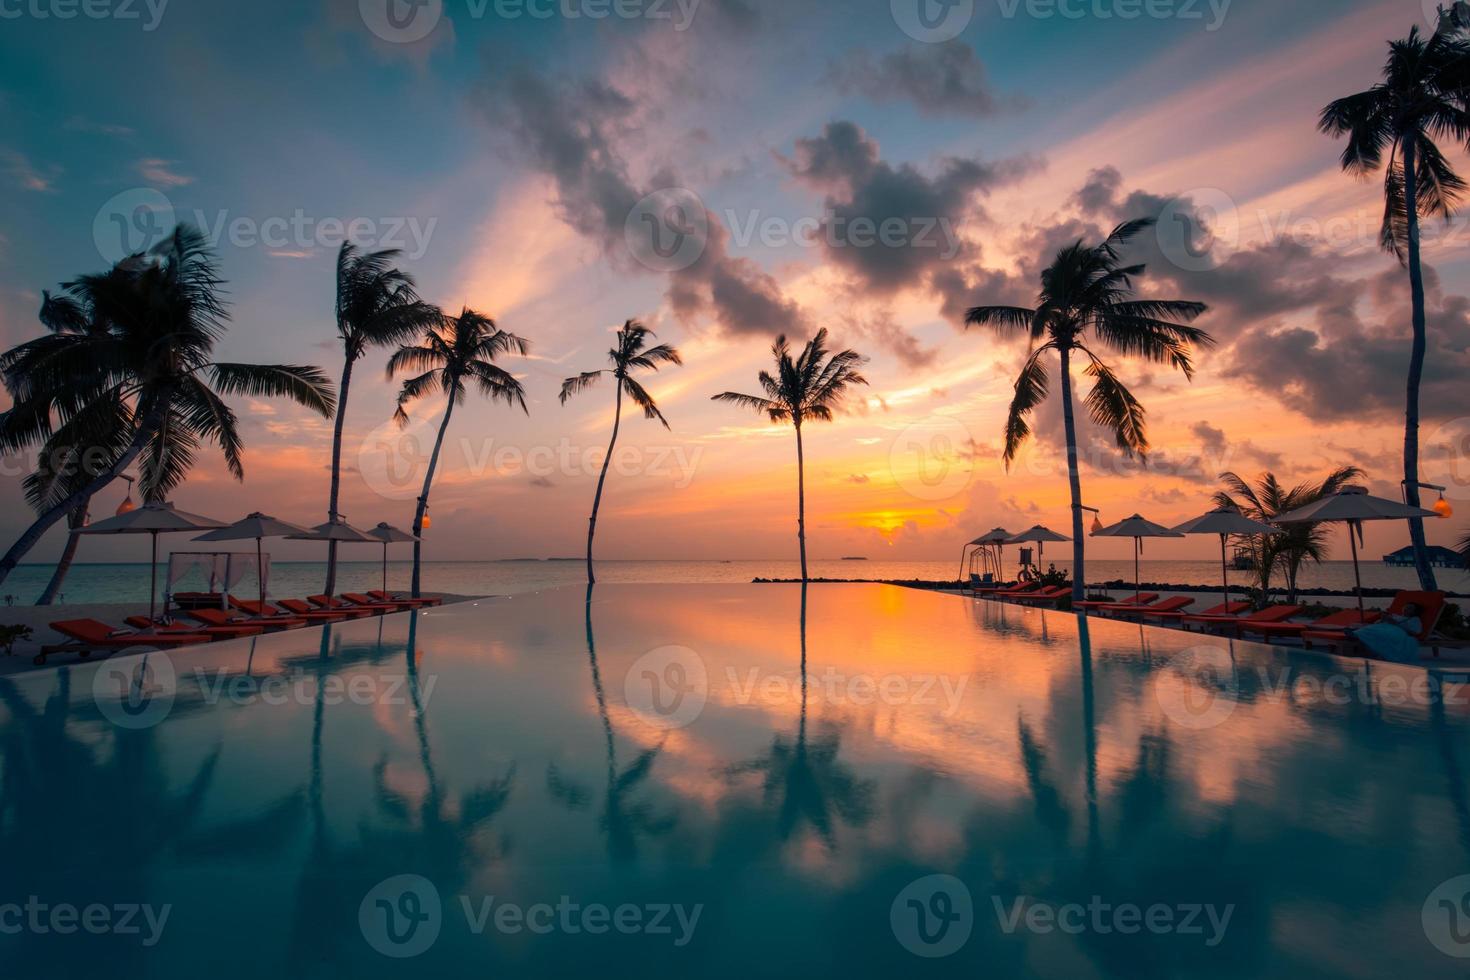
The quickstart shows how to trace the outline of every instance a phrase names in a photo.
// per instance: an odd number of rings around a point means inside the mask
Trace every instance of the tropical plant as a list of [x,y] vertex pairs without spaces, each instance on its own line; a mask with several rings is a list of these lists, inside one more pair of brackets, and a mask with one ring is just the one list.
[[[443,317],[426,332],[419,346],[403,346],[388,360],[387,375],[390,379],[402,372],[422,372],[402,382],[395,417],[401,425],[408,423],[406,405],[439,391],[446,395],[446,405],[426,471],[422,493],[417,502],[412,531],[416,539],[421,537],[431,487],[454,406],[463,404],[471,383],[487,398],[517,405],[527,412],[524,389],[519,380],[493,362],[507,353],[524,354],[530,349],[526,340],[498,328],[491,318],[465,307],[458,317]],[[415,539],[412,578],[412,597],[421,596],[421,541]]]
[[1083,511],[1073,399],[1072,361],[1079,353],[1089,360],[1084,372],[1094,382],[1085,402],[1093,422],[1114,432],[1118,447],[1129,457],[1147,457],[1146,413],[1142,405],[1089,344],[1094,342],[1120,355],[1171,365],[1193,379],[1193,348],[1215,344],[1210,334],[1188,325],[1207,310],[1206,304],[1180,300],[1132,299],[1135,278],[1145,273],[1144,265],[1121,265],[1120,248],[1154,222],[1148,218],[1120,224],[1101,244],[1089,246],[1080,241],[1061,249],[1052,265],[1042,272],[1038,307],[1034,309],[985,305],[968,310],[966,326],[989,326],[1004,336],[1026,333],[1029,351],[1016,383],[1005,429],[1004,459],[1008,469],[1031,432],[1028,418],[1048,396],[1051,382],[1042,356],[1051,351],[1059,356],[1066,448],[1073,520],[1073,602],[1083,601],[1085,580]]
[[229,316],[219,294],[222,284],[206,240],[198,230],[182,225],[147,255],[134,256],[107,271],[63,284],[63,295],[45,297],[42,319],[51,332],[0,355],[0,376],[14,403],[0,418],[0,450],[15,451],[42,446],[37,469],[26,482],[26,494],[40,515],[0,560],[1,582],[55,522],[73,513],[137,461],[143,500],[160,501],[184,479],[202,442],[217,444],[233,477],[243,479],[243,446],[236,417],[222,396],[285,397],[329,417],[336,400],[326,376],[310,365],[220,363],[211,359]]
[[1465,536],[1460,541],[1458,547],[1460,554],[1467,566],[1470,566],[1470,532],[1467,532]]
[[[436,306],[422,301],[417,295],[413,278],[392,266],[401,250],[364,252],[351,243],[343,243],[337,259],[335,315],[338,334],[343,346],[344,358],[333,437],[328,508],[329,521],[340,520],[339,507],[343,429],[354,364],[372,348],[406,344],[440,324],[443,314]],[[329,542],[325,594],[335,595],[337,541]]]
[[588,584],[594,584],[593,545],[598,514],[608,470],[620,428],[622,400],[625,393],[644,412],[645,418],[659,421],[668,430],[669,425],[651,396],[632,375],[633,371],[641,369],[657,371],[662,363],[683,364],[681,357],[676,349],[665,343],[646,348],[646,342],[655,335],[637,320],[628,320],[616,334],[616,345],[607,353],[612,368],[583,373],[564,381],[559,400],[564,405],[571,396],[594,385],[604,373],[611,372],[616,380],[615,416],[612,433],[597,485],[589,521],[586,562]]
[[804,458],[802,426],[808,420],[832,421],[834,411],[852,386],[868,384],[857,368],[867,360],[851,349],[829,355],[826,346],[828,331],[823,327],[805,346],[801,354],[793,359],[787,339],[784,335],[778,337],[772,348],[776,370],[775,375],[762,369],[757,378],[764,394],[754,395],[726,392],[713,396],[712,400],[730,402],[765,415],[774,423],[791,422],[796,432],[798,471],[798,534],[802,583],[808,582],[805,527]]
[[[1344,170],[1363,178],[1385,167],[1385,210],[1379,242],[1408,268],[1411,295],[1412,331],[1404,447],[1404,478],[1408,504],[1419,506],[1419,396],[1427,345],[1425,298],[1421,262],[1420,217],[1437,214],[1449,220],[1466,186],[1436,142],[1446,140],[1470,149],[1470,113],[1466,110],[1470,89],[1470,48],[1461,17],[1443,17],[1441,27],[1426,40],[1415,26],[1404,39],[1389,42],[1389,55],[1380,81],[1365,91],[1335,100],[1322,110],[1318,128],[1333,137],[1348,137],[1340,162]],[[1436,588],[1422,519],[1409,522],[1416,569],[1424,590]]]
[[[1334,471],[1318,483],[1304,483],[1289,489],[1282,485],[1274,473],[1263,473],[1254,485],[1231,471],[1219,476],[1224,488],[1215,494],[1216,504],[1237,508],[1246,516],[1264,523],[1272,523],[1277,516],[1309,505],[1339,492],[1353,481],[1363,478],[1363,471],[1354,466],[1343,466]],[[1280,571],[1284,577],[1288,603],[1297,601],[1300,571],[1306,563],[1319,564],[1325,560],[1329,551],[1329,527],[1325,524],[1289,524],[1278,535],[1248,535],[1237,537],[1236,543],[1247,549],[1254,562],[1260,603],[1268,601],[1275,572]]]

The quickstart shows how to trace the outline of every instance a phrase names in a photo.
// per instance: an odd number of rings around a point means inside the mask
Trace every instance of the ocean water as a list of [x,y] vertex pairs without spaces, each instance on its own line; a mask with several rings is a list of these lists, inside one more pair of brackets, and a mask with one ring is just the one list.
[[[511,560],[507,561],[425,563],[422,582],[426,591],[471,595],[515,595],[586,581],[582,561],[544,560]],[[798,578],[800,565],[795,561],[613,561],[597,562],[599,581],[614,583],[677,584],[720,584],[749,582],[756,578]],[[87,563],[73,566],[62,594],[64,604],[147,602],[149,580],[147,563]],[[959,570],[958,561],[927,562],[815,560],[809,563],[814,578],[881,580],[954,580]],[[278,597],[297,597],[322,591],[326,565],[321,562],[279,562],[273,565],[269,593]],[[1145,582],[1209,586],[1219,584],[1219,564],[1208,561],[1143,561],[1142,575]],[[49,579],[54,566],[37,564],[20,566],[0,588],[0,600],[12,605],[33,603]],[[1305,571],[1302,587],[1349,591],[1354,586],[1351,562],[1329,562]],[[338,574],[338,591],[361,591],[382,586],[382,567],[380,562],[341,562]],[[1366,563],[1361,567],[1365,587],[1388,589],[1417,587],[1413,570]],[[1089,561],[1088,582],[1133,581],[1134,567],[1130,561]],[[1439,584],[1449,591],[1470,594],[1470,572],[1438,569]],[[410,579],[410,562],[388,562],[388,588],[406,589]],[[1231,582],[1246,586],[1251,580],[1249,573],[1231,571]],[[203,589],[204,581],[179,582],[179,591]],[[254,595],[253,581],[239,585],[240,595]],[[166,568],[159,566],[160,592]],[[1069,569],[1070,562],[1057,561],[1058,568]]]

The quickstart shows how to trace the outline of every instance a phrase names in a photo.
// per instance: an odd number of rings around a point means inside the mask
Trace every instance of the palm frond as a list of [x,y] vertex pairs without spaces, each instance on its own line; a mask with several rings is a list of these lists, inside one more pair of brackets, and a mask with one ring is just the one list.
[[1030,353],[1014,385],[1014,393],[1008,412],[1005,428],[1005,444],[1003,458],[1007,468],[1013,463],[1026,439],[1032,434],[1028,416],[1047,398],[1049,390],[1049,377],[1041,356],[1053,347],[1048,343]]
[[1089,352],[1090,362],[1084,373],[1094,380],[1094,384],[1085,401],[1091,418],[1095,424],[1109,429],[1114,433],[1118,447],[1130,458],[1136,455],[1146,460],[1149,447],[1146,432],[1146,417],[1143,407],[1126,387],[1106,365]]
[[564,380],[559,397],[559,401],[564,404],[573,396],[582,392],[595,385],[604,372],[600,371],[585,372],[581,374]]
[[651,396],[637,381],[630,377],[624,377],[622,381],[623,389],[634,402],[643,410],[645,418],[658,421],[667,429],[671,428]]
[[283,397],[312,410],[329,419],[336,411],[336,396],[333,384],[320,369],[313,366],[278,364],[265,365],[234,363],[215,363],[210,366],[214,387],[224,394],[238,394],[256,397]]

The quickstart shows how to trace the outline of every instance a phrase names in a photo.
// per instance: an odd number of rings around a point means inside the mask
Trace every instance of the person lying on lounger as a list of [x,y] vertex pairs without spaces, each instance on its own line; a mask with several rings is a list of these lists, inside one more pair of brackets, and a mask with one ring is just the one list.
[[1422,608],[1414,603],[1407,603],[1401,615],[1387,615],[1377,623],[1350,631],[1351,635],[1375,656],[1386,661],[1408,664],[1417,664],[1420,659],[1419,634],[1423,631]]

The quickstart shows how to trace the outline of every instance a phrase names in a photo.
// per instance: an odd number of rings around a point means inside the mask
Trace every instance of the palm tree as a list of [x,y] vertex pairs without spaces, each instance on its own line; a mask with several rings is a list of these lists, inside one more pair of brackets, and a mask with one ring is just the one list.
[[[1363,478],[1364,472],[1355,466],[1343,466],[1334,471],[1319,483],[1299,485],[1290,489],[1285,488],[1273,473],[1264,473],[1253,485],[1232,471],[1222,474],[1220,479],[1225,488],[1214,495],[1217,504],[1236,508],[1250,518],[1271,524],[1278,515],[1307,506],[1339,492],[1354,480]],[[1245,535],[1242,540],[1256,564],[1257,582],[1262,603],[1268,600],[1273,572],[1279,569],[1285,576],[1288,602],[1296,603],[1300,569],[1308,562],[1319,564],[1326,559],[1329,549],[1328,527],[1324,524],[1293,524],[1285,526],[1281,535]]]
[[[659,421],[666,429],[670,427],[650,394],[631,376],[635,369],[658,370],[661,363],[683,364],[682,359],[677,350],[665,343],[645,349],[646,340],[655,336],[640,321],[628,320],[616,334],[616,346],[608,352],[612,373],[617,382],[614,424],[608,450],[602,466],[590,516],[586,558],[588,583],[594,585],[593,546],[596,524],[606,477],[620,428],[622,399],[625,394],[644,411],[645,418]],[[608,369],[584,373],[565,380],[560,396],[563,406],[571,396],[592,386]]]
[[791,422],[796,432],[798,467],[798,532],[802,583],[808,582],[804,512],[804,460],[802,425],[808,419],[832,421],[834,409],[841,401],[851,386],[869,383],[856,369],[867,360],[853,350],[844,350],[828,357],[826,345],[828,331],[823,327],[807,345],[799,356],[793,360],[785,335],[779,336],[771,348],[777,366],[775,375],[763,370],[757,376],[764,394],[759,396],[727,392],[714,396],[712,400],[730,402],[768,416],[773,423]]
[[1470,532],[1467,532],[1465,536],[1460,541],[1458,547],[1461,555],[1467,565],[1470,566]]
[[[333,438],[328,514],[330,521],[338,521],[343,428],[354,364],[371,348],[405,344],[439,325],[443,314],[437,307],[419,300],[412,277],[392,266],[401,251],[385,250],[365,253],[350,243],[343,243],[337,259],[335,312],[338,334],[345,352]],[[337,541],[329,542],[325,594],[335,595]]]
[[200,231],[183,225],[146,255],[133,256],[106,272],[64,283],[62,296],[47,296],[43,320],[51,332],[0,355],[0,377],[14,402],[0,417],[0,450],[19,451],[42,445],[39,467],[27,482],[26,493],[41,513],[0,560],[1,582],[54,523],[78,510],[137,460],[144,501],[161,500],[185,478],[201,442],[217,444],[233,477],[243,480],[242,445],[236,417],[221,396],[285,397],[329,417],[336,399],[327,378],[313,366],[226,363],[210,360],[229,317],[219,294],[222,285],[213,255]]
[[[527,409],[524,388],[518,380],[493,362],[506,353],[526,354],[530,346],[526,340],[498,328],[491,318],[465,307],[458,317],[442,317],[426,332],[419,346],[403,346],[388,360],[387,375],[390,379],[404,370],[423,372],[403,381],[395,416],[402,425],[407,423],[406,405],[440,390],[446,394],[446,405],[416,508],[412,531],[416,539],[421,536],[429,495],[443,443],[455,405],[464,404],[468,383],[474,383],[485,397]],[[420,597],[421,575],[421,542],[415,539],[411,595]]]
[[1008,469],[1031,432],[1028,417],[1049,394],[1049,377],[1041,356],[1052,350],[1059,356],[1066,447],[1073,517],[1073,602],[1080,603],[1085,597],[1083,512],[1071,372],[1073,358],[1080,352],[1089,362],[1084,371],[1094,382],[1085,402],[1094,423],[1112,430],[1119,447],[1129,458],[1148,456],[1145,409],[1089,344],[1094,341],[1118,354],[1171,365],[1193,379],[1193,347],[1214,345],[1211,335],[1188,325],[1207,310],[1206,304],[1179,300],[1132,299],[1134,278],[1143,275],[1144,265],[1121,266],[1119,248],[1154,223],[1142,218],[1119,225],[1103,243],[1091,247],[1079,241],[1061,250],[1052,265],[1043,271],[1037,309],[993,306],[969,309],[965,326],[986,325],[1005,336],[1024,331],[1031,347],[1015,386],[1005,430],[1004,458]]
[[[1425,301],[1420,252],[1420,216],[1438,214],[1449,220],[1466,186],[1434,141],[1444,139],[1470,148],[1470,114],[1466,111],[1470,88],[1470,49],[1463,26],[1455,19],[1448,19],[1426,40],[1415,26],[1406,38],[1391,42],[1381,81],[1368,90],[1333,101],[1322,110],[1318,128],[1327,135],[1349,138],[1340,160],[1343,170],[1364,177],[1379,170],[1386,149],[1385,212],[1380,234],[1380,244],[1409,269],[1413,335],[1408,383],[1404,451],[1404,484],[1409,505],[1419,506],[1419,392],[1427,345]],[[1423,590],[1436,590],[1422,519],[1410,521],[1416,568]]]

